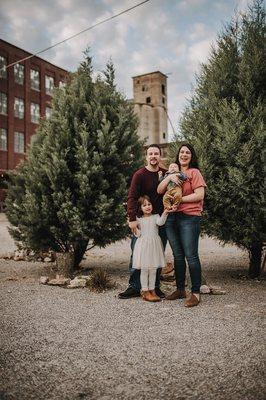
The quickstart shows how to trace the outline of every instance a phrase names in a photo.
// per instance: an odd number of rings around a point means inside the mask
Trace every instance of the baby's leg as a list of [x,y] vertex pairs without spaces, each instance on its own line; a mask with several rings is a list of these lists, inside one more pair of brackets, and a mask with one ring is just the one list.
[[172,204],[172,197],[170,196],[169,195],[167,191],[163,197],[163,202],[164,208],[169,209],[171,208]]
[[182,197],[182,188],[178,186],[174,188],[173,187],[172,192],[173,197],[172,199],[173,205],[178,206],[180,204]]
[[149,290],[148,285],[148,269],[141,269],[140,278],[141,286],[141,290],[143,291],[147,291]]

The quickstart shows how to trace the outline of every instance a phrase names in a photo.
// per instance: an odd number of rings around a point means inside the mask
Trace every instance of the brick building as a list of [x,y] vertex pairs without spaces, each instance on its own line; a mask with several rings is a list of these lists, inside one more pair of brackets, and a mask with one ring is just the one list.
[[0,176],[4,176],[7,171],[12,170],[18,165],[20,161],[25,159],[26,150],[31,138],[39,124],[40,117],[48,117],[51,113],[50,101],[52,99],[54,87],[59,87],[65,84],[68,77],[68,72],[36,56],[6,69],[6,66],[21,59],[31,55],[32,54],[0,39]]

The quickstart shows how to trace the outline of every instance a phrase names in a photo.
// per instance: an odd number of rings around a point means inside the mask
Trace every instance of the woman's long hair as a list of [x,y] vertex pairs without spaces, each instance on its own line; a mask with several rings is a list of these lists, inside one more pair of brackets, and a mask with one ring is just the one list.
[[179,160],[179,155],[181,148],[185,146],[190,150],[191,154],[191,160],[189,164],[189,168],[195,168],[199,169],[199,166],[197,156],[194,148],[191,144],[184,142],[183,144],[182,142],[179,148],[177,153],[175,162],[179,167],[180,171],[181,170],[181,166]]

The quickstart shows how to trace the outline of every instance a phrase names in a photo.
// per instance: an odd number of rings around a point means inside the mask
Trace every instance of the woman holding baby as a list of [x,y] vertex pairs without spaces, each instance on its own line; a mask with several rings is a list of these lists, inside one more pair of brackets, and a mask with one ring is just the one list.
[[[203,209],[203,202],[206,184],[199,170],[197,158],[194,148],[190,144],[186,143],[181,145],[178,151],[175,163],[179,166],[179,171],[186,175],[186,179],[182,184],[182,197],[180,205],[176,207],[176,211],[169,214],[165,224],[168,239],[174,255],[174,264],[177,289],[171,294],[166,297],[168,300],[172,300],[186,298],[185,286],[186,268],[186,262],[187,260],[192,284],[191,295],[186,301],[185,306],[190,307],[198,305],[200,301],[201,271],[201,265],[198,252],[198,246],[200,231],[201,216]],[[170,174],[159,184],[157,191],[161,194],[165,192],[170,181],[178,183],[178,175]]]

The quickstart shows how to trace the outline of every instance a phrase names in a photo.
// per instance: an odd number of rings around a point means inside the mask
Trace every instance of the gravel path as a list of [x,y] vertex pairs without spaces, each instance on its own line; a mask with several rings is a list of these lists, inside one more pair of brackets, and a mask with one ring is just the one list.
[[[221,247],[217,242],[205,237],[201,241],[201,256],[205,274],[209,283],[221,286],[228,293],[223,296],[203,295],[201,304],[193,309],[186,309],[182,300],[172,302],[166,301],[155,304],[144,302],[140,299],[120,300],[117,295],[127,282],[127,265],[129,254],[129,241],[117,243],[105,249],[92,249],[82,267],[105,267],[117,284],[116,290],[98,294],[85,289],[68,290],[57,287],[38,285],[38,277],[47,271],[47,265],[43,263],[16,262],[9,260],[0,260],[0,305],[1,309],[0,332],[1,351],[0,358],[0,399],[37,400],[70,399],[109,400],[113,399],[196,400],[259,400],[265,399],[264,353],[265,281],[249,281],[243,277],[248,262],[246,254],[231,246]],[[164,290],[171,291],[172,285],[164,285]],[[172,254],[168,248],[167,253],[169,260]],[[2,220],[2,233],[6,231]]]

